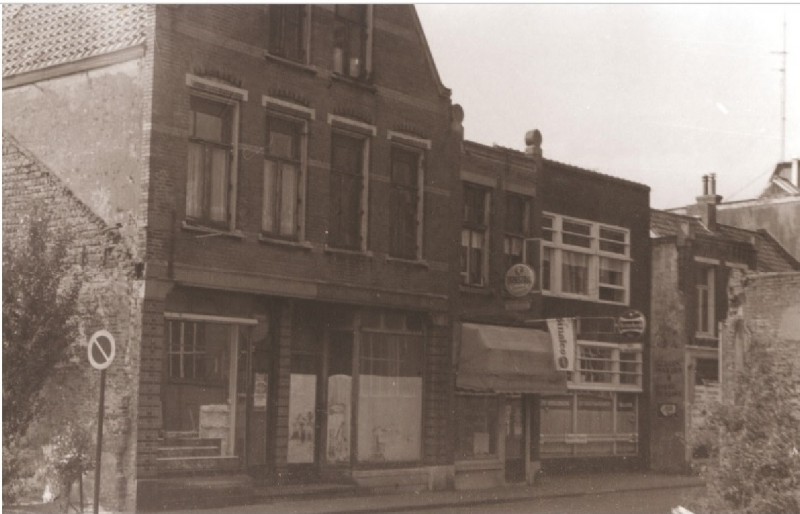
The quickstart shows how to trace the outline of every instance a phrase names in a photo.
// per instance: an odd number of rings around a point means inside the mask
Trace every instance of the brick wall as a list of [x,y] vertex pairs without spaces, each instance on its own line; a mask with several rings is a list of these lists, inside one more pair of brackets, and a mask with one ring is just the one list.
[[[46,444],[69,420],[85,426],[93,438],[96,431],[99,373],[91,368],[86,357],[86,346],[92,333],[99,329],[107,329],[115,336],[117,347],[116,359],[107,372],[103,450],[101,503],[104,509],[131,510],[136,493],[135,472],[137,396],[137,378],[139,359],[139,310],[141,306],[141,281],[136,278],[129,245],[74,195],[32,154],[25,149],[9,134],[3,135],[3,245],[13,245],[23,234],[34,208],[41,208],[49,216],[52,230],[69,238],[69,257],[76,267],[86,274],[79,298],[80,336],[69,349],[68,360],[57,368],[47,382],[43,391],[44,409],[29,431],[28,443],[35,448]],[[92,491],[92,473],[84,484],[87,491]]]

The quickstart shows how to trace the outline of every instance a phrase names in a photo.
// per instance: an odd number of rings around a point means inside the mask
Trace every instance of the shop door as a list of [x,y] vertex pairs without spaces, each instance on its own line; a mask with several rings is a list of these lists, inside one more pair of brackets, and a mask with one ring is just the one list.
[[505,477],[507,482],[519,482],[525,480],[525,445],[524,427],[525,423],[524,416],[523,403],[521,398],[508,398],[505,408]]

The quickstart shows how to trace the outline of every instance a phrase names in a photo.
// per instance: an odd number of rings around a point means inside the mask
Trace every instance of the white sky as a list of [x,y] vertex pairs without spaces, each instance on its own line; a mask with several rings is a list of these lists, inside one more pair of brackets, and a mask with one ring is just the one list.
[[787,21],[787,91],[786,158],[800,157],[800,5],[671,5],[623,4],[612,5],[528,4],[418,4],[417,9],[442,80],[465,111],[465,136],[468,140],[523,149],[525,131],[536,128],[542,131],[545,157],[650,185],[652,207],[665,208],[692,203],[701,192],[701,175],[717,172],[717,192],[730,201],[758,196],[781,154],[781,57],[784,13]]

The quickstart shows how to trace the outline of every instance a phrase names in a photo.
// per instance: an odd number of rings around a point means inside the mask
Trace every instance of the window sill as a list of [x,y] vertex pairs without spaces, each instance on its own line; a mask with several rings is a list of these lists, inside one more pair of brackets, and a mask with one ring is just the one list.
[[574,300],[585,301],[596,303],[612,305],[624,306],[628,306],[630,304],[627,302],[620,302],[604,300],[576,294],[556,293],[550,291],[542,290],[541,292],[544,296]]
[[718,337],[713,334],[697,332],[696,334],[695,332],[695,339],[700,339],[700,340],[717,342],[718,341]]
[[335,72],[331,72],[331,80],[345,83],[373,93],[377,93],[377,87],[366,79],[357,79]]
[[264,55],[265,59],[275,62],[283,64],[308,73],[314,75],[318,74],[318,68],[310,65],[289,59],[272,54],[265,50]]
[[570,391],[609,391],[639,393],[643,392],[643,388],[641,385],[625,384],[601,383],[595,383],[567,382],[567,389]]
[[420,259],[410,259],[398,257],[387,255],[385,258],[387,262],[399,263],[411,266],[419,267],[427,269],[430,269],[430,265],[426,260]]
[[324,252],[331,254],[337,254],[348,255],[366,258],[374,258],[373,252],[360,250],[355,250],[343,248],[333,247],[326,244],[324,247]]
[[293,248],[304,250],[310,250],[314,247],[310,242],[306,241],[301,241],[289,240],[274,238],[261,234],[260,234],[258,238],[259,242],[264,244],[271,245]]
[[194,232],[200,234],[194,238],[205,238],[218,236],[243,240],[245,235],[239,230],[228,231],[220,229],[198,225],[192,223],[185,220],[181,223],[181,228],[189,232]]
[[460,284],[459,287],[460,292],[477,294],[489,296],[494,293],[486,286],[469,285],[465,284]]

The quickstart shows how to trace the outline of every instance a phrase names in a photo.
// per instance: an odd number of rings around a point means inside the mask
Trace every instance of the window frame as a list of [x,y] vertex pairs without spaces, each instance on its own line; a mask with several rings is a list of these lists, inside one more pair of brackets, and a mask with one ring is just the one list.
[[[416,248],[412,260],[422,261],[424,253],[423,243],[424,239],[424,190],[428,152],[432,147],[431,140],[396,131],[388,130],[387,137],[391,144],[389,179],[391,195],[395,194],[395,186],[393,168],[395,150],[417,154],[416,206],[415,221],[416,222],[415,235]],[[389,249],[388,254],[391,259],[409,260],[407,256],[398,255],[394,251],[394,233],[395,219],[391,219],[390,226]]]
[[[364,8],[363,16],[364,16],[363,24],[359,25],[354,21],[343,16],[337,11],[338,5],[334,5],[334,32],[331,48],[333,53],[331,67],[334,76],[344,77],[359,81],[367,81],[371,79],[372,69],[372,50],[373,28],[374,6],[370,4],[348,4],[349,7],[357,6]],[[358,75],[351,74],[349,49],[345,48],[346,44],[340,46],[337,33],[340,23],[344,26],[346,33],[343,39],[350,41],[350,31],[354,26],[361,31],[361,45],[359,58],[363,59],[363,65],[359,66]],[[337,62],[337,50],[342,51],[338,59],[342,62]]]
[[[461,253],[463,262],[460,268],[461,284],[470,287],[487,287],[489,274],[489,246],[491,230],[490,226],[492,189],[470,181],[462,180],[462,188],[464,193],[463,212],[461,227]],[[483,201],[483,221],[474,222],[467,219],[467,192],[470,188],[477,193],[482,192],[484,196]],[[480,252],[481,256],[480,271],[480,281],[471,281],[471,257],[473,248],[472,243],[474,234],[481,234],[482,246]],[[469,244],[464,246],[465,234],[469,233]],[[462,249],[467,248],[466,258]]]
[[[298,116],[294,113],[290,114],[270,108],[270,104],[266,103],[266,113],[265,117],[266,131],[266,137],[264,145],[264,167],[262,171],[262,203],[261,232],[262,236],[271,239],[298,241],[305,241],[305,215],[308,159],[308,142],[309,130],[307,117]],[[267,162],[272,159],[278,163],[286,164],[290,161],[297,166],[294,214],[294,229],[290,235],[282,234],[280,229],[281,223],[281,207],[284,200],[283,195],[282,183],[275,182],[274,196],[281,199],[273,207],[273,230],[267,230],[265,226],[265,217],[267,201],[265,187]],[[294,125],[297,130],[297,150],[298,154],[295,160],[269,155],[270,119],[277,119]],[[281,166],[281,180],[283,175]]]
[[[507,270],[514,264],[521,263],[530,265],[530,257],[526,255],[526,240],[530,239],[530,221],[531,205],[533,200],[530,196],[505,190],[506,200],[506,210],[504,220],[503,252],[506,266],[505,270]],[[522,201],[522,223],[520,232],[513,231],[509,226],[509,211],[508,206],[511,199]],[[519,259],[515,261],[513,250],[513,240],[519,241]]]
[[[695,287],[696,293],[695,297],[697,305],[696,308],[696,337],[716,338],[716,300],[715,296],[716,266],[713,264],[699,261],[695,261]],[[706,293],[705,306],[708,327],[702,326],[703,307],[701,299],[704,292]],[[705,282],[701,282],[697,279],[700,272],[704,273]]]
[[[630,271],[632,260],[630,256],[631,242],[631,234],[629,228],[543,211],[542,224],[542,249],[539,263],[542,276],[542,290],[545,295],[577,299],[619,305],[629,305],[631,293]],[[586,293],[568,292],[564,290],[563,277],[563,263],[565,254],[582,255],[586,257]],[[623,263],[622,284],[604,283],[601,276],[603,258]],[[623,301],[601,299],[602,288],[623,291],[624,296]],[[603,231],[616,232],[623,236],[624,241],[601,236]],[[622,245],[622,253],[602,249],[603,243],[607,245]],[[548,266],[545,262],[549,263],[549,274],[546,279],[544,271]],[[572,230],[564,228],[565,222],[572,225]],[[586,227],[588,232],[577,230],[581,226]],[[578,244],[579,241],[585,241],[587,245]],[[572,242],[564,242],[566,238]]]
[[[584,340],[578,340],[575,349],[575,371],[568,373],[567,390],[586,390],[632,392],[643,392],[643,349],[641,344],[609,343]],[[583,350],[592,350],[609,353],[608,357],[585,355]],[[607,377],[611,380],[598,380],[586,378],[589,376],[596,377]],[[623,381],[622,376],[633,376],[633,382]],[[623,359],[621,354],[633,354],[633,359],[628,358]],[[598,363],[604,367],[592,367],[592,363]],[[624,369],[624,364],[628,364],[628,369]],[[629,369],[632,363],[633,369]]]
[[[270,56],[305,65],[309,65],[311,36],[311,20],[312,6],[308,4],[272,4],[267,6],[267,31],[266,54]],[[281,15],[281,29],[284,30],[285,20],[285,9],[293,7],[300,9],[300,21],[298,24],[299,35],[298,33],[298,58],[288,56],[283,50],[286,46],[285,33],[279,37],[281,43],[280,48],[274,47],[272,33],[274,21],[273,15]]]

